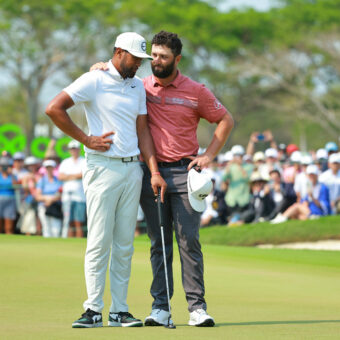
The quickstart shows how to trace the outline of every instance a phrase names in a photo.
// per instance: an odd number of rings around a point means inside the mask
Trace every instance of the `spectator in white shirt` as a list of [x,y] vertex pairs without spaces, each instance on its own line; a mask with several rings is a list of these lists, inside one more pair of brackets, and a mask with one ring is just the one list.
[[327,186],[329,190],[331,208],[332,210],[332,214],[340,213],[337,210],[337,208],[340,204],[340,153],[335,154],[331,154],[328,160],[328,165],[329,169],[323,172],[319,177],[319,181]]
[[80,142],[73,140],[67,146],[71,155],[72,156],[62,161],[59,168],[59,180],[63,182],[62,196],[63,216],[63,222],[62,237],[84,237],[84,231],[83,229],[86,222],[86,200],[82,183],[82,171],[85,165],[85,159],[80,156]]

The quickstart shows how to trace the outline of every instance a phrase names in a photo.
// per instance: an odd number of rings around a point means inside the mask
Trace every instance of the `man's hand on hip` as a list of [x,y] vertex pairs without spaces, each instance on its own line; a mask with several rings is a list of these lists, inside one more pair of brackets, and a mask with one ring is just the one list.
[[103,152],[108,151],[113,143],[112,138],[107,138],[115,133],[112,131],[107,133],[106,133],[101,136],[88,136],[84,145],[90,149]]
[[189,170],[194,167],[197,167],[203,169],[203,168],[207,168],[209,165],[213,160],[209,155],[203,154],[195,157],[191,156],[185,157],[192,160],[192,162],[190,162],[187,168]]

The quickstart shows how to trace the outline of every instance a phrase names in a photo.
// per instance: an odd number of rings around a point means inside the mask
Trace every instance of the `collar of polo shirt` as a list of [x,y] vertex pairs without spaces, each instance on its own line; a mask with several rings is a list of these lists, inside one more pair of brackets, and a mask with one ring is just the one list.
[[[177,70],[177,74],[174,80],[165,87],[172,86],[176,88],[178,87],[181,79],[182,75],[179,70]],[[152,78],[153,86],[155,87],[159,86],[163,86],[156,80],[156,78],[152,73]]]

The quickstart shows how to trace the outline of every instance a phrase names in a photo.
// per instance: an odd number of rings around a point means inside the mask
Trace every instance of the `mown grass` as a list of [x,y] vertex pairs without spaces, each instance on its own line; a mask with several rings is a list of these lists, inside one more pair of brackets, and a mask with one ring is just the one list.
[[[173,319],[177,326],[177,330],[168,330],[162,327],[145,327],[138,329],[128,329],[104,327],[100,329],[71,329],[71,323],[82,313],[82,303],[86,297],[83,268],[86,239],[44,239],[40,237],[12,236],[0,235],[0,339],[11,340],[21,339],[26,340],[109,339],[113,338],[120,339],[234,339],[238,340],[277,339],[297,340],[304,339],[339,339],[340,329],[340,292],[338,288],[340,280],[340,252],[275,249],[263,249],[244,247],[231,247],[203,244],[202,248],[204,252],[206,296],[209,313],[215,317],[216,327],[209,329],[189,327],[187,305],[181,283],[180,263],[177,250],[174,254],[175,295],[172,299]],[[141,237],[136,239],[128,297],[130,311],[136,316],[144,319],[150,311],[152,301],[149,291],[152,277],[149,258],[149,241]],[[108,280],[104,297],[105,305],[102,316],[106,322],[110,302]]]
[[315,220],[299,221],[295,220],[291,220],[284,223],[273,225],[267,222],[255,224],[250,224],[237,227],[216,226],[201,229],[200,234],[200,239],[203,244],[211,244],[235,246],[255,246],[261,244],[278,244],[296,242],[313,241],[333,239],[340,239],[340,216],[328,216]]

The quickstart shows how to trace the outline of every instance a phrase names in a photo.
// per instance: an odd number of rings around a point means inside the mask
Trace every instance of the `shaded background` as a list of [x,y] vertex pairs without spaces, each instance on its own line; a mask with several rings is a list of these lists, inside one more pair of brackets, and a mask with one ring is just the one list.
[[[143,35],[150,41],[153,35],[162,29],[178,33],[184,45],[180,68],[181,72],[207,85],[230,111],[235,119],[235,128],[223,151],[237,143],[245,145],[252,131],[272,130],[277,142],[296,143],[304,150],[322,147],[330,140],[338,142],[340,127],[340,0],[225,1],[173,0],[145,0],[138,2],[130,0],[61,0],[57,2],[50,0],[2,0],[0,4],[0,65],[1,71],[0,90],[0,124],[11,123],[19,125],[27,135],[28,144],[38,133],[36,127],[40,124],[48,124],[47,136],[51,137],[56,131],[44,113],[45,106],[57,93],[97,61],[111,58],[115,36],[123,31],[133,30]],[[207,147],[214,127],[202,121],[198,133],[201,147]],[[70,116],[85,129],[87,121],[79,109],[73,109]],[[149,63],[145,62],[139,73],[141,77],[150,74]]]

